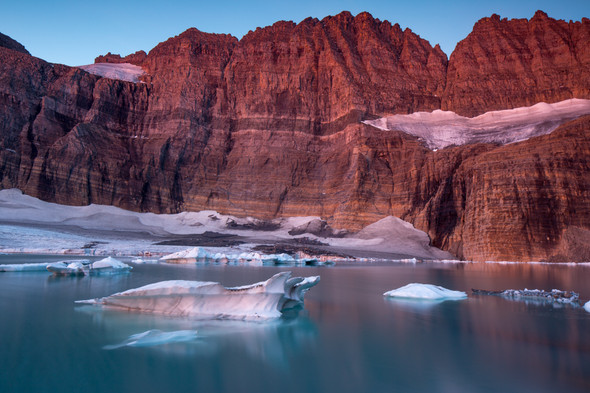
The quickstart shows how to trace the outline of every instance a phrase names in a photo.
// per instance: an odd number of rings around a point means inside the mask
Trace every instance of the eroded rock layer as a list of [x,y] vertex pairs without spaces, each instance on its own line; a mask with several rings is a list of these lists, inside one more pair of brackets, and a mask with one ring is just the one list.
[[[461,55],[474,39],[471,35],[460,44],[449,65],[443,52],[411,32],[364,14],[342,14],[320,20],[310,18],[298,24],[283,22],[249,33],[240,41],[230,36],[203,33],[193,28],[156,46],[149,54],[139,52],[124,58],[109,54],[96,61],[135,63],[147,71],[139,84],[94,76],[79,69],[50,64],[21,52],[0,46],[0,188],[21,188],[25,193],[56,203],[79,205],[97,203],[159,213],[209,209],[236,215],[269,219],[281,216],[322,216],[332,227],[356,230],[390,214],[402,218],[430,234],[433,244],[468,259],[570,260],[589,255],[585,241],[590,235],[589,178],[590,117],[570,122],[550,135],[511,145],[476,144],[431,151],[413,137],[401,132],[377,130],[358,121],[380,115],[446,108],[473,114],[489,109],[507,108],[541,100],[554,101],[570,97],[589,98],[586,60],[590,39],[587,20],[568,25],[574,59],[570,69],[552,57],[554,51],[540,51],[552,61],[531,61],[536,73],[499,71],[496,57],[477,57],[477,62],[487,66],[467,67],[469,54]],[[530,21],[479,21],[472,34],[478,34],[479,24],[529,26],[536,36],[560,22],[538,15]],[[562,75],[568,94],[545,87],[531,90],[539,75]],[[506,90],[507,98],[490,88],[497,79],[500,88],[510,81],[525,90]],[[523,49],[508,45],[501,48],[509,58],[517,58]],[[476,70],[488,74],[486,84]],[[512,30],[502,27],[508,37]]]

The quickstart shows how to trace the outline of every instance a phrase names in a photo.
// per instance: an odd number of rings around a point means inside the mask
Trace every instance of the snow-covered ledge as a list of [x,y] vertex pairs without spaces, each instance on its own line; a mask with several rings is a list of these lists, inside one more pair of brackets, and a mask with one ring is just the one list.
[[476,143],[493,143],[506,144],[522,141],[537,136],[548,134],[565,122],[590,113],[590,100],[580,99],[571,99],[550,104],[541,103],[528,107],[524,107],[506,110],[488,112],[473,118],[464,117],[450,111],[436,110],[432,112],[418,112],[407,115],[395,115],[372,120],[363,121],[364,123],[383,130],[399,130],[418,137],[423,140],[427,147],[434,150],[453,145],[460,145]]

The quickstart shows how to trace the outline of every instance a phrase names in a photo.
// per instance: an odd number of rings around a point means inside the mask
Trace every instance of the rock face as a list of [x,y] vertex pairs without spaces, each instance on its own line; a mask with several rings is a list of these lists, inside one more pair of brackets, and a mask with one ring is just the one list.
[[442,103],[442,110],[450,110],[465,116],[474,116],[491,110],[504,109],[533,105],[539,102],[556,102],[575,97],[586,98],[590,95],[590,20],[584,17],[581,22],[567,22],[550,18],[543,11],[538,11],[532,19],[502,19],[497,15],[482,19],[476,23],[471,33],[463,41],[459,42],[449,61],[447,82]]
[[[590,118],[571,122],[552,134],[509,146],[478,144],[430,151],[414,137],[401,132],[377,130],[358,121],[376,116],[444,108],[466,114],[533,103],[543,98],[551,102],[570,97],[588,98],[589,21],[566,24],[538,14],[530,21],[505,21],[494,17],[480,21],[447,62],[446,55],[410,31],[361,13],[355,17],[346,12],[323,20],[308,19],[298,24],[283,22],[251,32],[240,41],[229,35],[206,34],[193,28],[156,46],[147,54],[139,52],[123,58],[110,54],[96,59],[101,62],[139,64],[146,72],[140,84],[98,77],[75,68],[51,64],[12,49],[0,48],[0,188],[19,188],[28,194],[61,204],[107,204],[138,211],[169,212],[210,209],[224,213],[266,219],[282,216],[321,216],[333,229],[357,230],[388,215],[398,216],[430,234],[433,244],[468,259],[563,260],[578,258],[590,231],[589,182]],[[527,56],[521,47],[506,45],[513,32],[531,31],[531,37],[553,37],[555,26],[567,27],[572,63],[554,58],[553,52],[566,53],[564,47],[546,44],[540,58]],[[497,37],[499,50],[511,59],[524,58],[529,68],[516,72],[501,68],[499,55],[481,49],[481,29],[488,25],[505,33]],[[505,93],[498,93],[491,87],[496,83]],[[564,84],[566,93],[550,83]]]

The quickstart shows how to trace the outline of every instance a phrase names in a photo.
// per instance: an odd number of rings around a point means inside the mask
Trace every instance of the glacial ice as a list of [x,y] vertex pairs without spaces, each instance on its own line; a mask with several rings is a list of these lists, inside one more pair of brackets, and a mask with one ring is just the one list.
[[588,312],[590,312],[590,301],[589,301],[585,303],[583,307],[584,307],[584,309]]
[[[265,242],[294,239],[288,232],[294,228],[320,218],[316,217],[292,217],[273,220],[281,226],[275,231],[265,232],[249,229],[233,229],[225,224],[229,221],[235,222],[244,227],[253,222],[251,218],[241,218],[223,215],[213,211],[187,212],[172,214],[136,213],[111,206],[98,205],[78,206],[68,206],[45,202],[24,194],[18,189],[0,190],[0,216],[3,222],[0,226],[0,251],[37,253],[99,255],[161,255],[173,251],[169,245],[161,245],[153,241],[153,236],[169,238],[178,235],[192,235],[210,232],[233,234],[248,237],[253,244],[259,239]],[[344,238],[324,238],[321,240],[336,248],[368,251],[414,256],[423,259],[452,259],[452,255],[430,246],[428,235],[398,218],[390,216],[368,226],[357,234]],[[252,263],[273,264],[311,264],[322,262],[301,258],[294,262],[287,255],[274,254],[258,261],[255,253],[218,248],[218,252],[210,252],[221,262],[225,257],[233,262],[253,258]],[[147,233],[151,236],[137,238],[136,233]],[[96,243],[90,249],[86,245],[92,242]],[[313,240],[315,235],[305,234]]]
[[216,282],[211,282],[176,280],[158,282],[141,287],[114,294],[103,298],[77,301],[77,303],[93,304],[131,311],[150,313],[175,317],[183,317],[209,319],[227,319],[260,320],[271,319],[280,317],[282,311],[293,307],[303,302],[305,293],[320,281],[320,276],[308,277],[291,277],[291,272],[281,272],[265,281],[245,286],[227,288]]
[[6,264],[0,265],[0,272],[47,272],[47,267],[51,263],[27,263],[25,264]]
[[99,63],[80,66],[78,68],[82,69],[89,73],[111,79],[121,80],[135,83],[139,82],[139,77],[144,73],[143,69],[139,66],[128,63]]
[[383,293],[384,296],[409,299],[432,300],[457,300],[467,298],[466,292],[450,290],[443,287],[430,284],[411,283],[402,287]]
[[453,145],[461,145],[475,143],[492,143],[507,144],[525,140],[537,136],[548,134],[555,130],[560,124],[586,114],[590,114],[590,100],[578,99],[571,99],[552,104],[541,103],[528,107],[524,107],[506,110],[488,112],[473,118],[464,117],[449,111],[436,110],[432,112],[418,112],[407,115],[396,115],[365,121],[364,123],[383,130],[399,130],[418,137],[422,139],[428,148],[434,150]]
[[128,339],[119,344],[105,346],[104,349],[110,350],[127,346],[132,347],[149,347],[174,343],[194,341],[197,337],[197,331],[193,330],[184,330],[165,332],[157,329],[153,329],[140,333],[131,335]]
[[255,252],[229,253],[224,253],[220,252],[212,253],[201,247],[196,247],[165,255],[159,259],[168,263],[181,264],[186,264],[200,262],[224,262],[247,263],[254,264],[258,263],[264,265],[294,265],[317,264],[323,263],[311,258],[296,258],[288,254],[283,253],[279,254],[263,254]]

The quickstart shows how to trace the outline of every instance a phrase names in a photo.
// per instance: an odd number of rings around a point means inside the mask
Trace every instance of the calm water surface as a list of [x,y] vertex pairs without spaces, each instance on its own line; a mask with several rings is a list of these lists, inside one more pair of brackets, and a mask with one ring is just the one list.
[[[317,392],[590,392],[590,314],[582,309],[511,301],[496,297],[470,296],[468,300],[436,303],[406,302],[384,299],[381,293],[413,282],[432,283],[456,290],[526,288],[575,290],[586,301],[590,296],[590,268],[547,265],[433,264],[384,264],[314,268],[277,268],[273,267],[136,265],[132,273],[119,276],[68,278],[56,278],[43,273],[0,273],[0,392]],[[113,311],[98,311],[92,307],[73,304],[75,300],[99,297],[161,280],[176,279],[218,281],[227,286],[241,285],[264,280],[282,269],[301,276],[320,275],[322,281],[307,294],[304,310],[293,318],[265,323],[175,320]],[[124,346],[130,336],[152,329],[164,331],[197,330],[197,338],[190,341],[138,347]],[[0,263],[37,262],[47,257],[0,256]]]

